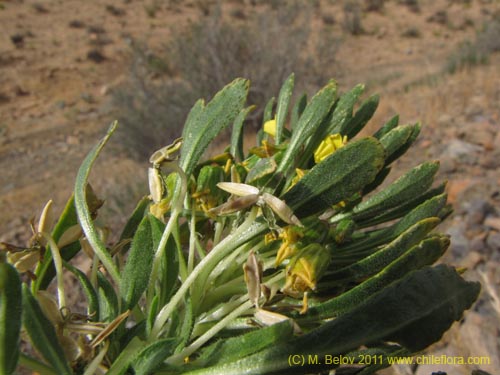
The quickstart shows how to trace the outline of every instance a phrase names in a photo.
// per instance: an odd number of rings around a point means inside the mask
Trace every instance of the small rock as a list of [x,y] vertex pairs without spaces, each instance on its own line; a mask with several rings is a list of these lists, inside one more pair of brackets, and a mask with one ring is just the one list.
[[489,216],[485,219],[484,224],[484,225],[490,228],[494,229],[499,232],[500,232],[500,217],[495,217]]
[[443,157],[448,157],[452,158],[458,162],[473,165],[477,163],[479,155],[478,154],[483,151],[483,147],[464,141],[456,139],[450,141],[441,155]]
[[106,5],[106,11],[115,16],[124,16],[126,13],[124,9],[116,7],[112,5]]
[[479,162],[480,165],[485,168],[495,170],[499,168],[500,166],[500,149],[498,149],[488,153],[483,154]]
[[441,157],[440,162],[440,172],[443,173],[452,173],[456,171],[457,169],[457,162],[453,159],[455,158],[447,157]]
[[90,34],[103,34],[106,32],[104,28],[100,26],[90,25],[87,28],[87,32]]
[[31,93],[30,92],[26,90],[22,87],[18,85],[16,85],[14,89],[16,96],[27,96]]
[[475,181],[473,179],[469,178],[462,178],[464,179],[460,179],[450,180],[447,185],[447,190],[449,199],[451,203],[453,203],[457,201],[460,195],[464,192],[471,186],[472,186]]
[[473,237],[471,241],[470,242],[470,250],[471,252],[475,252],[476,254],[480,253],[484,253],[486,248],[485,239],[487,238],[488,232],[484,231],[479,234]]
[[498,232],[490,232],[486,240],[486,244],[491,250],[496,251],[500,250],[500,233]]
[[470,270],[475,269],[477,265],[484,261],[484,257],[479,252],[473,251],[471,250],[463,260],[461,260],[460,265]]
[[35,11],[39,13],[44,14],[48,13],[48,10],[43,4],[39,3],[36,3],[32,4],[32,6]]
[[456,259],[461,259],[468,251],[470,246],[469,241],[464,234],[465,232],[465,227],[463,223],[459,223],[449,228],[448,228],[447,232],[451,237],[450,251]]
[[86,102],[87,103],[91,104],[95,103],[95,99],[92,94],[86,92],[82,92],[80,96],[82,100]]
[[15,46],[17,48],[22,48],[24,45],[24,35],[20,34],[21,33],[17,33],[12,35],[11,34],[10,38],[12,42]]
[[446,25],[448,22],[448,15],[446,11],[445,10],[441,10],[439,11],[438,11],[429,17],[427,18],[427,22],[431,22],[436,23],[443,25]]
[[70,135],[66,137],[66,144],[69,145],[79,145],[80,143],[80,142],[77,136]]
[[91,49],[91,50],[87,52],[87,59],[88,59],[96,63],[100,63],[106,60],[106,58],[103,54],[102,52],[97,49]]
[[83,21],[77,20],[71,20],[68,25],[72,28],[83,28],[85,27],[85,23]]
[[451,116],[448,114],[443,114],[438,118],[438,122],[439,126],[447,126],[451,124],[453,120],[452,116]]
[[65,108],[66,106],[66,102],[64,100],[60,100],[56,102],[55,105],[56,108],[61,110]]
[[482,224],[488,214],[493,212],[493,208],[489,202],[485,200],[481,199],[476,199],[464,205],[464,209],[466,212],[466,224],[469,226],[477,226]]

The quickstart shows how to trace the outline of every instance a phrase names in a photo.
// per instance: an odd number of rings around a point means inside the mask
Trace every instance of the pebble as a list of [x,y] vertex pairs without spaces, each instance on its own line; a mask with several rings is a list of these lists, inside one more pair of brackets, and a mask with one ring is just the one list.
[[463,222],[456,221],[452,227],[448,228],[447,232],[451,237],[450,251],[456,259],[461,259],[468,252],[470,245],[469,241],[465,235],[464,236],[465,230],[465,226]]
[[489,202],[483,199],[476,199],[463,205],[466,214],[466,224],[471,227],[481,225],[485,219],[486,215],[492,212],[493,208]]
[[446,157],[454,159],[458,162],[470,165],[473,165],[477,163],[479,155],[483,150],[483,147],[458,139],[454,139],[450,141],[441,155],[444,159]]
[[496,231],[500,232],[500,217],[495,217],[489,216],[485,219],[484,224],[484,225],[491,228],[496,230]]
[[489,248],[494,251],[496,251],[500,250],[500,233],[498,232],[490,232],[486,240],[486,243]]

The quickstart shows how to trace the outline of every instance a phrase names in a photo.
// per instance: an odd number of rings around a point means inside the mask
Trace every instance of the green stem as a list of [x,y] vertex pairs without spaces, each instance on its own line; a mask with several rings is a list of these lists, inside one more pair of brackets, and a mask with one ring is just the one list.
[[227,237],[215,247],[212,250],[194,269],[188,276],[174,296],[171,298],[170,302],[161,309],[157,316],[151,332],[150,339],[154,339],[160,334],[163,327],[174,310],[183,299],[186,294],[195,281],[201,277],[205,278],[211,272],[218,262],[232,250],[257,234],[265,228],[263,225],[247,235],[251,237],[247,238],[243,234],[254,223],[257,213],[257,208],[253,208],[244,223],[231,235]]
[[147,306],[150,307],[154,294],[154,289],[161,263],[161,259],[164,251],[166,247],[167,242],[171,234],[175,224],[177,223],[177,219],[179,215],[178,211],[174,210],[171,215],[167,224],[163,232],[157,249],[156,250],[155,257],[153,261],[153,265],[152,269],[150,282],[148,287],[147,298]]
[[82,375],[92,375],[96,373],[96,371],[103,360],[108,350],[109,346],[109,341],[105,341],[105,346],[101,349],[99,353],[92,361],[85,370],[84,374]]
[[188,260],[187,268],[188,274],[192,272],[194,265],[194,257],[196,241],[196,223],[195,208],[193,204],[190,223],[189,227],[190,231],[189,245]]
[[43,232],[39,233],[47,240],[52,256],[54,262],[54,266],[56,271],[57,289],[58,297],[58,303],[59,309],[66,307],[66,303],[64,291],[64,284],[62,262],[62,257],[61,259],[59,248],[50,234]]
[[181,352],[168,358],[166,362],[170,364],[182,364],[183,359],[187,357],[193,353],[209,340],[214,337],[217,333],[223,329],[230,323],[239,316],[243,314],[248,310],[252,308],[252,302],[247,300],[237,308],[227,315],[221,320]]

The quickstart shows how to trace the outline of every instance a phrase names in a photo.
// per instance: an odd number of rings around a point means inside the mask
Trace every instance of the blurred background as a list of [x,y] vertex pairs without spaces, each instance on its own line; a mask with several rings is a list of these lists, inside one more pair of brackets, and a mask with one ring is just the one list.
[[[249,102],[258,106],[245,126],[250,135],[260,127],[263,108],[270,97],[277,95],[284,78],[295,71],[295,95],[310,94],[334,78],[343,93],[358,83],[366,83],[365,97],[378,92],[381,96],[379,108],[365,133],[369,134],[394,115],[400,114],[400,124],[422,121],[423,127],[419,140],[392,172],[392,179],[423,160],[441,159],[440,180],[448,180],[448,194],[456,212],[440,228],[452,236],[452,244],[444,261],[467,269],[468,278],[483,281],[483,294],[473,309],[426,354],[469,357],[489,357],[490,365],[401,366],[382,373],[426,375],[438,370],[453,374],[469,374],[478,367],[495,374],[500,368],[500,302],[498,295],[500,276],[500,6],[499,0],[233,0],[221,1],[199,0],[0,0],[0,240],[23,246],[30,236],[29,220],[37,215],[49,198],[54,200],[56,211],[61,210],[72,191],[77,169],[87,152],[105,132],[110,122],[118,118],[120,126],[98,161],[91,179],[95,190],[106,202],[100,220],[109,224],[115,236],[138,199],[147,193],[147,164],[150,153],[180,136],[187,112],[199,97],[207,99],[238,75],[251,79]],[[254,146],[249,135],[246,146]]]

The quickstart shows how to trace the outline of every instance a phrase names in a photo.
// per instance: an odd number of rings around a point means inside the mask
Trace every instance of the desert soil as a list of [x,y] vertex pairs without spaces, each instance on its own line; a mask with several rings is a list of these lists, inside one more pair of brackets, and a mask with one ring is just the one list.
[[[387,1],[382,12],[364,12],[362,18],[365,34],[353,36],[342,30],[342,3],[333,1],[321,1],[316,16],[318,22],[334,22],[330,29],[343,37],[338,54],[340,87],[347,89],[360,81],[367,83],[368,93],[381,93],[381,104],[370,126],[372,130],[398,112],[402,123],[422,121],[423,131],[416,145],[397,165],[395,176],[422,160],[441,159],[440,179],[448,179],[448,193],[456,211],[442,228],[452,235],[452,244],[445,261],[468,268],[467,276],[484,282],[481,299],[430,353],[452,356],[489,356],[491,364],[482,366],[421,366],[417,368],[399,367],[387,373],[424,375],[439,370],[454,374],[467,374],[479,367],[494,374],[500,369],[499,344],[500,303],[498,296],[500,249],[500,56],[492,55],[488,64],[472,67],[454,74],[442,73],[446,59],[461,41],[474,39],[476,31],[500,9],[499,1],[469,1],[421,0],[419,13],[395,1]],[[37,215],[47,199],[53,199],[57,210],[63,207],[72,190],[77,169],[86,153],[104,133],[117,114],[111,103],[112,91],[127,79],[131,53],[130,45],[135,39],[145,43],[153,50],[169,38],[171,27],[178,27],[204,16],[200,5],[194,0],[172,5],[167,1],[109,0],[103,2],[95,0],[11,0],[0,3],[0,240],[21,245],[29,238],[29,219]],[[99,194],[108,200],[108,215],[127,212],[133,207],[124,196],[145,194],[146,169],[143,164],[128,158],[111,146],[103,155],[92,180]],[[252,2],[230,1],[223,4],[225,8],[246,11]],[[418,31],[418,37],[407,37],[410,28]],[[147,7],[155,5],[155,16],[148,15]],[[127,183],[136,187],[128,190]]]

